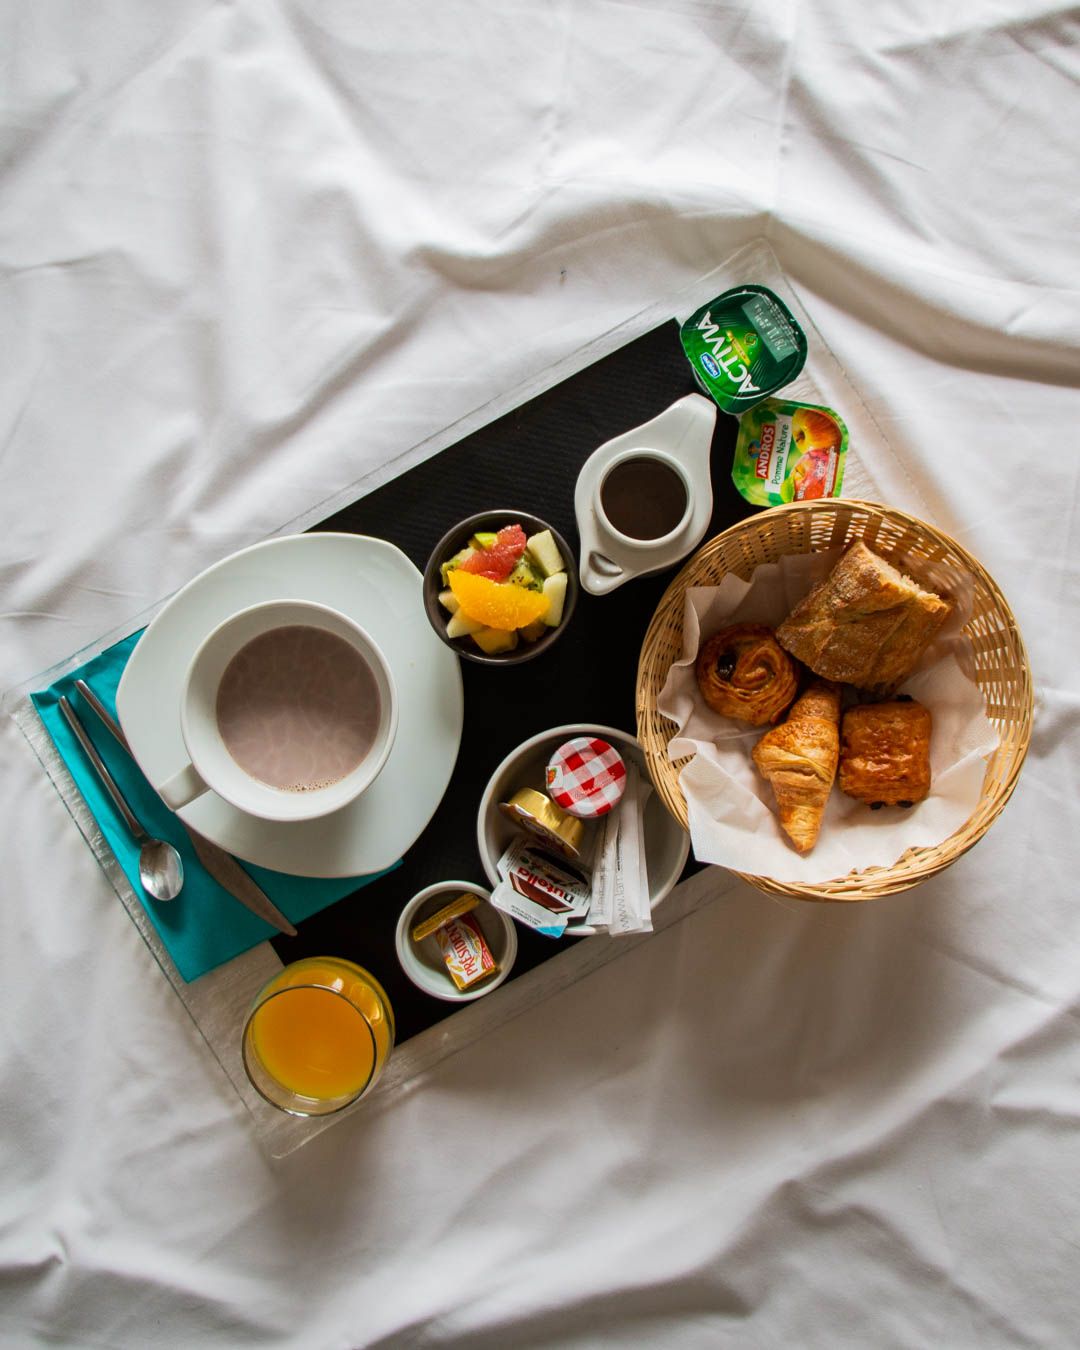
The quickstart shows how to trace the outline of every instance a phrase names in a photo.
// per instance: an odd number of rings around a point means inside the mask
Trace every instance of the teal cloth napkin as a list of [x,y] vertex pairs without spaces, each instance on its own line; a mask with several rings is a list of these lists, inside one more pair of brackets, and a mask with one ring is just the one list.
[[[110,710],[115,711],[115,692],[128,659],[142,631],[113,645],[81,667],[30,697],[38,714],[185,983],[189,982],[277,933],[274,928],[245,908],[209,876],[199,861],[181,821],[166,807],[137,766],[75,691],[75,681],[82,677]],[[162,904],[146,897],[139,882],[138,850],[59,710],[60,696],[68,696],[104,762],[141,823],[152,834],[172,842],[182,855],[185,887],[177,900]],[[348,878],[305,878],[264,869],[244,861],[243,867],[294,925],[386,873]]]

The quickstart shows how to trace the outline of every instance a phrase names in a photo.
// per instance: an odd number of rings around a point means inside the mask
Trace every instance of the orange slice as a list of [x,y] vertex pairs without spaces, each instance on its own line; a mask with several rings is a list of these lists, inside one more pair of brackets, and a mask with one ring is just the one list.
[[525,626],[542,617],[548,609],[549,601],[543,593],[508,584],[501,584],[483,576],[467,573],[458,568],[449,573],[449,586],[460,603],[460,611],[469,618],[501,631],[512,631]]

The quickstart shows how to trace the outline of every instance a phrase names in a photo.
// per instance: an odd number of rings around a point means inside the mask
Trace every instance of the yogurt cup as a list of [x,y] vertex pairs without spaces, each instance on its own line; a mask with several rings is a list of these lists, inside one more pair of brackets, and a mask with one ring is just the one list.
[[695,312],[680,328],[681,343],[699,386],[725,411],[737,415],[794,380],[803,368],[807,354],[807,338],[784,302],[767,287],[748,284],[728,290]]

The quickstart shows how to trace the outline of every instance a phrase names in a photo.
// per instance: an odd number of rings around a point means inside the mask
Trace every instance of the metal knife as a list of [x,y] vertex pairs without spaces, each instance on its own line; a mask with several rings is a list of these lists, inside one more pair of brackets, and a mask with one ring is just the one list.
[[[286,935],[295,936],[297,930],[242,867],[232,855],[182,822],[197,855],[205,869],[226,891],[253,913]],[[122,728],[86,682],[80,679],[75,682],[77,690],[113,736],[130,756],[131,751]]]
[[185,825],[195,851],[206,871],[229,893],[252,912],[288,936],[295,936],[298,931],[272,903],[261,888],[228,852]]

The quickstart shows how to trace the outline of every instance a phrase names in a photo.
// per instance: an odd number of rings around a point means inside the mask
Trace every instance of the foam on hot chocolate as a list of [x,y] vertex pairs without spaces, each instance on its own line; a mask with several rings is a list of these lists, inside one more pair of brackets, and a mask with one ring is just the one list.
[[216,713],[220,735],[231,756],[246,773],[270,786],[287,791],[312,792],[340,781],[361,764],[374,745],[381,715],[379,688],[370,665],[350,643],[335,634],[307,625],[290,625],[274,629],[251,640],[228,663],[218,688]]

